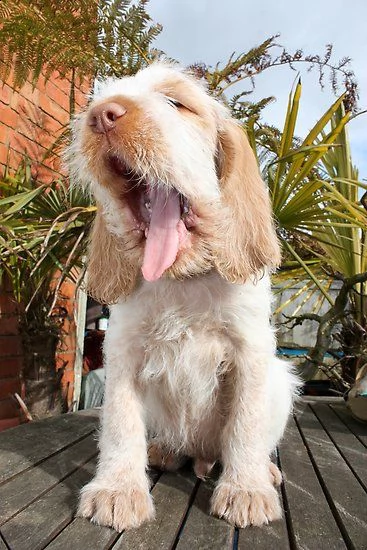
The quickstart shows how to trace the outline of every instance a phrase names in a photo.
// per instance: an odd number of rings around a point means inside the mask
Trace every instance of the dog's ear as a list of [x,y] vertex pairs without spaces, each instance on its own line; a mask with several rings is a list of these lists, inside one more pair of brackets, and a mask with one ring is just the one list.
[[244,130],[231,119],[221,120],[221,127],[219,133],[218,156],[218,174],[221,191],[221,200],[223,207],[223,211],[219,213],[218,240],[215,252],[215,265],[219,272],[226,280],[236,283],[244,283],[251,275],[255,275],[265,268],[274,269],[280,262],[280,249],[273,223],[271,205],[268,191],[261,178],[256,160]]
[[88,258],[87,287],[88,294],[89,294],[100,303],[109,304],[115,303],[120,297],[129,295],[135,287],[138,275],[138,270],[137,263],[130,260],[126,244],[123,239],[107,230],[106,224],[101,211],[97,208],[97,213],[91,233]]

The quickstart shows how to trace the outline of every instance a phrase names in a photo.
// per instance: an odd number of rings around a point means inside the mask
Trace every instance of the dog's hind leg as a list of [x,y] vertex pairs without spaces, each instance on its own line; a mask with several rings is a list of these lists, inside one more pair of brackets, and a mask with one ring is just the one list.
[[165,471],[175,471],[181,467],[187,462],[188,458],[187,456],[174,453],[174,452],[164,449],[164,447],[155,442],[150,442],[148,449],[148,463],[150,467]]

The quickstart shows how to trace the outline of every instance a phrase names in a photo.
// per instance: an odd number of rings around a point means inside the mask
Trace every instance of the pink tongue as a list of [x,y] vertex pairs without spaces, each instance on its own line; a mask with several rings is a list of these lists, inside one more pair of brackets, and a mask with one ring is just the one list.
[[181,210],[179,196],[177,191],[168,191],[159,187],[152,190],[150,194],[151,206],[152,211],[150,225],[146,241],[142,270],[145,281],[155,281],[161,277],[165,270],[169,268],[174,262],[178,253],[179,241],[178,225],[180,221]]

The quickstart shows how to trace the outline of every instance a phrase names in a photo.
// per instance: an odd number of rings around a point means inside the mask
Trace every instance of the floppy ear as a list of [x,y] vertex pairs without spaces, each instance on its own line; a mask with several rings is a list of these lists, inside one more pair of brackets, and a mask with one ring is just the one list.
[[87,290],[90,295],[100,303],[109,304],[116,302],[122,296],[126,296],[130,294],[134,288],[138,277],[138,271],[137,262],[132,262],[129,258],[127,251],[127,246],[123,239],[107,230],[105,221],[101,213],[98,209],[90,237],[88,260]]
[[233,121],[229,119],[224,121],[219,132],[218,165],[219,179],[221,191],[221,202],[224,208],[219,214],[218,241],[215,252],[215,265],[219,272],[226,280],[236,283],[243,283],[252,275],[258,274],[264,268],[275,268],[280,262],[280,249],[273,222],[271,204],[267,188],[261,178],[256,160],[243,129]]

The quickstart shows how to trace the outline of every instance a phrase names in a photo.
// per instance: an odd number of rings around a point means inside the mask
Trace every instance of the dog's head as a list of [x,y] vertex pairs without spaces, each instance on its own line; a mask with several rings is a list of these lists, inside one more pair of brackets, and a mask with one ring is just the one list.
[[110,303],[131,292],[142,274],[147,281],[154,281],[162,277],[184,278],[204,273],[214,268],[226,279],[235,283],[242,282],[265,267],[273,267],[279,263],[279,249],[272,221],[270,204],[267,191],[259,175],[257,164],[242,128],[231,119],[225,107],[208,95],[200,82],[178,68],[159,63],[142,70],[134,76],[106,82],[99,87],[87,109],[75,119],[72,144],[66,154],[73,179],[89,186],[97,201],[98,211],[91,237],[88,284],[91,294],[101,301]]

